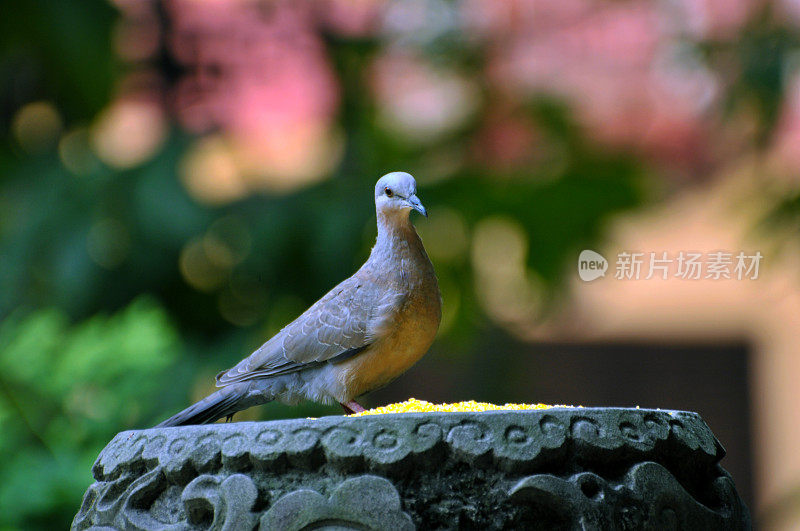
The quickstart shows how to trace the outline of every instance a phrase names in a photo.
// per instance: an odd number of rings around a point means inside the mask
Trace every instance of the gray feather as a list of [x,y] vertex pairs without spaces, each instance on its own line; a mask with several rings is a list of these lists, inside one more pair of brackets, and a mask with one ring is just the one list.
[[397,304],[402,298],[402,294],[377,285],[367,278],[361,278],[357,274],[341,283],[315,303],[305,312],[259,348],[250,356],[229,370],[217,375],[217,386],[223,386],[260,377],[289,373],[312,367],[355,349],[363,350],[371,341],[373,337],[379,337]]

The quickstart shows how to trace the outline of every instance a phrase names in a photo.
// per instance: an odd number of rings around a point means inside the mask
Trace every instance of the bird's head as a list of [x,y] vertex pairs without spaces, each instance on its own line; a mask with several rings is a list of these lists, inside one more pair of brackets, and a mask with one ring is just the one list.
[[416,182],[411,174],[404,172],[391,172],[380,178],[375,186],[375,195],[376,211],[390,217],[400,214],[407,216],[412,208],[427,217],[427,211],[416,195]]

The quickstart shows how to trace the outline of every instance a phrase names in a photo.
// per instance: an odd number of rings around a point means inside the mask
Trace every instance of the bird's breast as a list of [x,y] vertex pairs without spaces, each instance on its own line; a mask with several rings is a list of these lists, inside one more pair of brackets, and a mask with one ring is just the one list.
[[382,332],[364,352],[336,365],[338,400],[344,402],[389,383],[408,369],[424,355],[434,340],[440,322],[442,301],[433,267],[416,232],[410,224],[380,236],[362,273],[393,292],[402,294],[401,300],[382,323],[381,328]]
[[347,394],[348,400],[385,385],[406,371],[425,354],[433,342],[441,319],[441,298],[435,276],[430,274],[430,280],[420,283],[409,290],[403,303],[392,318],[392,324],[388,327],[390,331],[384,337],[377,339],[373,345],[361,354],[341,364],[339,375],[340,381]]

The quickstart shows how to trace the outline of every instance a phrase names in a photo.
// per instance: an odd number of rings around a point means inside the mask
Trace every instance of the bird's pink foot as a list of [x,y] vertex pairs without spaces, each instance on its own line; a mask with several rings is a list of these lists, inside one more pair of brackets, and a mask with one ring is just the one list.
[[346,414],[351,414],[365,411],[365,408],[363,407],[354,400],[352,400],[346,403],[340,403],[344,410]]

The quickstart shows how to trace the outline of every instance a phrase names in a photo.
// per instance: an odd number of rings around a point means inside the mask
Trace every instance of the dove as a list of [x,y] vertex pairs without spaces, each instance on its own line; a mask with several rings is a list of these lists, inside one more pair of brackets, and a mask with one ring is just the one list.
[[225,417],[230,420],[235,412],[275,400],[289,404],[307,400],[328,404],[339,403],[347,414],[365,410],[355,399],[392,381],[408,369],[426,353],[433,342],[441,320],[442,300],[433,266],[409,216],[413,209],[427,218],[427,211],[416,195],[416,180],[407,172],[392,172],[381,177],[376,183],[374,194],[377,222],[377,237],[368,259],[353,275],[336,286],[249,356],[230,369],[217,374],[216,384],[220,389],[161,423],[157,427],[210,423]]

